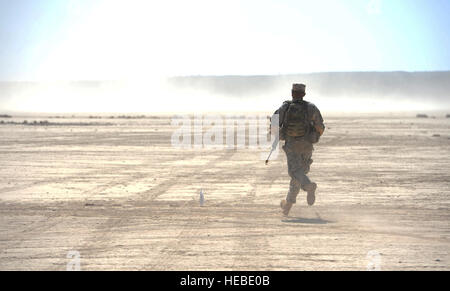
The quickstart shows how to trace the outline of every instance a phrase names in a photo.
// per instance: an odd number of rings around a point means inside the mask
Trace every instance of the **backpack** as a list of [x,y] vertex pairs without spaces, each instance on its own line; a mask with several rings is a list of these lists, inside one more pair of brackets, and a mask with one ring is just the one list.
[[311,129],[311,125],[310,121],[308,117],[308,103],[304,101],[298,102],[290,102],[285,114],[283,123],[281,131],[283,135],[293,137],[303,137],[309,135]]

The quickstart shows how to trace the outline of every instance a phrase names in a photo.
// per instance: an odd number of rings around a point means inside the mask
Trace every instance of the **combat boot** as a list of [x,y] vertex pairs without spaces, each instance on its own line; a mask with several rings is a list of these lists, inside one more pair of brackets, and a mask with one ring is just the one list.
[[315,183],[311,183],[309,184],[304,186],[303,189],[304,190],[307,192],[307,202],[309,206],[310,206],[314,205],[316,197],[315,196],[315,192],[317,188],[317,184]]
[[282,209],[283,215],[288,216],[289,213],[291,208],[292,208],[293,204],[293,203],[285,201],[287,200],[282,200],[280,204],[280,206]]

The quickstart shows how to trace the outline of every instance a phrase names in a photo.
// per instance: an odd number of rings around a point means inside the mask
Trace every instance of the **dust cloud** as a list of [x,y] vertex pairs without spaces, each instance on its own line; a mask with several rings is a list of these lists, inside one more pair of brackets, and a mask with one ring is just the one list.
[[322,73],[272,76],[193,76],[117,81],[30,82],[0,82],[0,110],[7,112],[161,112],[206,112],[243,111],[260,112],[271,111],[280,105],[282,101],[290,99],[291,83],[299,82],[307,84],[307,100],[314,103],[325,112],[388,112],[450,110],[450,72],[348,72],[346,73]]

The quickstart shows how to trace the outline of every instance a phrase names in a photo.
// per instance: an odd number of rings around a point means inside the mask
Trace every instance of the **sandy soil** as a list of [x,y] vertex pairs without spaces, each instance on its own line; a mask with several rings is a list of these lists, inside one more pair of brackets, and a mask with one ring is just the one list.
[[[133,120],[102,120],[116,125],[77,126],[71,125],[40,126],[0,124],[0,270],[66,270],[68,251],[79,251],[82,270],[363,270],[374,261],[367,253],[374,251],[380,254],[377,260],[382,270],[450,270],[450,118],[420,119],[412,117],[326,117],[327,130],[314,154],[311,178],[319,184],[316,206],[306,206],[305,195],[301,194],[289,217],[282,217],[278,202],[285,196],[289,181],[284,155],[265,166],[260,156],[269,149],[211,150],[183,150],[171,147],[170,137],[174,129],[170,124],[170,117]],[[204,190],[206,202],[203,208],[198,204],[200,188]]]

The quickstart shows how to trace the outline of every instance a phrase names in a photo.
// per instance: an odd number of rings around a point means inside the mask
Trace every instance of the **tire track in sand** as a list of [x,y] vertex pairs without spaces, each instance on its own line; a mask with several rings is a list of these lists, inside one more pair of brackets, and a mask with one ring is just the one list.
[[[83,260],[89,260],[89,256],[94,255],[98,257],[101,253],[108,251],[111,247],[115,231],[126,226],[133,218],[131,215],[124,217],[109,216],[105,222],[97,226],[92,236],[86,240],[84,244],[77,249],[83,257]],[[185,244],[184,241],[187,239],[190,244],[198,236],[194,235],[199,232],[199,226],[204,220],[196,219],[198,220],[188,220],[180,229],[177,236],[167,243],[155,260],[151,263],[144,266],[144,269],[154,270],[157,266],[161,270],[169,268],[169,264],[174,262],[173,258]],[[169,179],[148,190],[133,194],[135,206],[139,206],[142,201],[150,202],[153,201],[173,186],[175,180]],[[206,170],[219,161],[229,160],[235,155],[236,151],[226,151],[201,167]],[[183,183],[183,180],[192,180],[193,177],[201,177],[203,171],[199,171],[193,175],[188,173],[184,174],[177,174],[176,179],[177,183]],[[188,201],[183,204],[183,207],[189,206]],[[172,258],[169,263],[168,257]]]
[[[194,245],[201,237],[202,233],[200,231],[208,218],[208,216],[200,215],[193,215],[198,213],[194,213],[193,210],[199,207],[190,206],[188,203],[192,201],[186,201],[181,208],[189,207],[187,217],[189,218],[181,227],[176,237],[166,244],[166,246],[162,249],[157,257],[144,267],[145,270],[170,270],[172,266],[177,266],[177,256],[183,253],[183,248],[187,245]],[[231,151],[226,151],[218,157],[209,162],[205,165],[201,167],[206,170],[219,162],[228,161],[236,154],[235,150]],[[183,177],[191,180],[194,178],[198,178],[202,176],[203,171],[187,177]],[[162,189],[158,189],[158,193],[165,190],[166,184]],[[150,198],[154,199],[157,198],[153,196]]]
[[[242,220],[246,218],[239,217],[236,213],[233,218],[235,227],[238,232],[236,236],[235,245],[233,249],[233,262],[231,268],[233,270],[254,269],[254,266],[247,265],[253,260],[248,257],[260,256],[260,251],[267,250],[270,246],[266,234],[262,232],[254,230],[254,226],[261,228],[262,226],[258,224],[256,225],[249,223],[243,225]],[[254,203],[259,189],[263,188],[263,185],[272,185],[276,179],[277,179],[281,176],[280,171],[276,171],[275,168],[268,167],[264,170],[264,174],[260,176],[256,176],[251,183],[251,189],[246,196],[241,199],[241,202],[253,208]],[[260,262],[266,264],[261,266],[264,270],[270,270],[271,265],[264,262]]]
[[[33,238],[65,222],[68,217],[76,215],[77,209],[70,209],[72,210],[56,208],[55,210],[41,219],[34,221],[27,225],[22,229],[12,234],[8,235],[6,245],[0,249],[0,254],[6,254],[10,248],[26,247],[27,243]],[[67,183],[67,180],[80,178],[80,174],[74,174],[69,176],[50,180],[37,181],[26,185],[18,186],[14,186],[7,189],[3,188],[0,193],[25,189],[30,187],[54,183],[63,182]],[[82,192],[82,195],[95,192],[96,193],[101,193],[106,190],[121,185],[129,184],[130,176],[125,176],[124,178],[118,179],[105,183]],[[88,172],[81,176],[93,176],[107,172],[113,172],[117,174],[127,172],[131,169],[136,169],[136,165],[126,165],[116,166],[117,165]],[[105,222],[106,227],[112,227],[121,222],[115,218],[111,218],[111,221]],[[133,175],[132,179],[143,179],[147,174],[143,170],[141,174]],[[188,156],[184,155],[175,160],[186,160],[197,156]],[[89,200],[89,196],[79,203],[79,207],[81,207]],[[164,189],[167,183],[163,182],[160,186],[162,190]],[[164,192],[164,191],[160,191],[155,195],[155,198]],[[26,207],[26,203],[22,203],[24,208]]]

